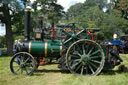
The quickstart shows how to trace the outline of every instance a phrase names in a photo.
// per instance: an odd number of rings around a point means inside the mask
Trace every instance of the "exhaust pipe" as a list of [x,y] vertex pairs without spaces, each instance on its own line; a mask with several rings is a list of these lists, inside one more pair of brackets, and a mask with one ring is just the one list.
[[40,29],[43,29],[43,17],[40,16],[38,19],[38,21],[39,25],[38,25]]
[[30,26],[31,22],[30,24],[31,19],[30,21],[31,17],[31,14],[30,16],[31,10],[30,8],[25,8],[24,12],[25,10],[25,18],[24,31],[24,41],[29,41],[30,39],[30,35],[29,37],[30,33]]

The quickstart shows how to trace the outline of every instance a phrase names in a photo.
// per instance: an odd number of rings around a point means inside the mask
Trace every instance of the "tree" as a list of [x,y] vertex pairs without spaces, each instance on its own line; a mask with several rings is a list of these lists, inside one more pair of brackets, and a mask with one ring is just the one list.
[[115,9],[118,9],[116,10],[121,11],[121,17],[122,17],[128,20],[128,0],[117,0],[115,7]]
[[50,22],[56,23],[62,18],[64,13],[63,8],[62,6],[56,3],[51,3],[50,7],[52,8],[49,10],[48,11],[48,18]]
[[13,53],[13,49],[12,51],[13,47],[13,38],[12,29],[11,25],[12,27],[12,22],[11,22],[14,18],[15,16],[21,8],[21,7],[18,1],[16,0],[0,0],[0,10],[1,14],[0,15],[0,19],[2,23],[5,23],[6,29],[6,39],[7,53],[8,55],[12,55]]
[[[126,18],[125,18],[127,14],[128,6],[127,0],[111,0],[110,1],[109,3],[108,0],[87,0],[79,6],[78,3],[72,6],[68,9],[67,15],[72,15],[67,17],[70,18],[67,22],[80,22],[84,24],[90,28],[101,28],[100,34],[102,38],[107,39],[112,39],[113,32],[118,32],[118,34],[122,34],[126,32],[128,32],[128,24],[127,24],[128,22]],[[108,11],[103,11],[103,9],[105,9]],[[122,14],[122,8],[124,12]],[[123,2],[125,1],[125,3]],[[81,9],[80,7],[81,5]]]
[[[53,22],[57,23],[62,17],[64,14],[63,7],[61,5],[57,4],[57,0],[36,0],[33,4],[32,6],[34,10],[34,11],[36,14],[37,16],[37,12],[39,14],[45,15],[43,16],[47,16],[47,17],[49,21],[49,22]],[[42,8],[39,10],[37,10],[38,7]]]
[[67,17],[73,18],[81,14],[81,13],[83,9],[83,4],[82,3],[78,3],[74,5],[73,5],[68,9],[67,13]]
[[0,48],[4,48],[5,46],[5,37],[4,36],[0,36]]

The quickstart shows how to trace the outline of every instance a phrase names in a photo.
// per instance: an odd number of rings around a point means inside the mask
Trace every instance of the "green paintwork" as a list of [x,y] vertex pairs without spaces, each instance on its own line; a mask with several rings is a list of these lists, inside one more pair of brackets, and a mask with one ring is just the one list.
[[49,39],[48,44],[48,52],[47,56],[50,57],[59,57],[60,55],[60,50],[61,42],[59,41],[50,41]]
[[43,57],[44,56],[45,46],[45,42],[35,42],[33,41],[31,45],[31,54],[37,56],[42,56]]
[[59,41],[53,41],[49,40],[48,42],[47,40],[47,56],[45,56],[45,42],[41,41],[32,41],[31,48],[31,54],[36,57],[56,57],[60,56],[60,50],[61,42]]

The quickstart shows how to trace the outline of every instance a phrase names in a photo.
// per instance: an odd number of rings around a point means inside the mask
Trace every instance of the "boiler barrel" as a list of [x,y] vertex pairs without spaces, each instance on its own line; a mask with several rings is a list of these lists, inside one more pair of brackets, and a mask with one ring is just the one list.
[[59,41],[49,41],[51,40],[43,42],[41,41],[31,41],[25,44],[25,48],[23,49],[27,49],[27,51],[31,54],[36,57],[58,57],[62,56],[62,43]]

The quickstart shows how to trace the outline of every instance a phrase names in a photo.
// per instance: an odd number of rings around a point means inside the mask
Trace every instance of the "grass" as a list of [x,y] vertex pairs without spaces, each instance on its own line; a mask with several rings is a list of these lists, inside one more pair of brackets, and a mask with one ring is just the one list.
[[[46,65],[44,66],[40,66],[36,72],[35,71],[33,75],[28,77],[24,76],[16,76],[11,73],[9,65],[11,58],[12,57],[0,57],[0,85],[128,85],[128,73],[121,72],[121,73],[114,71],[116,72],[109,72],[103,73],[99,74],[101,75],[88,77],[84,76],[76,76],[73,74],[69,73],[65,73],[60,70],[57,68],[57,64]],[[127,63],[128,59],[128,55],[121,54],[121,58],[122,56],[125,61],[121,64],[123,64]],[[113,69],[115,70],[118,68]]]

